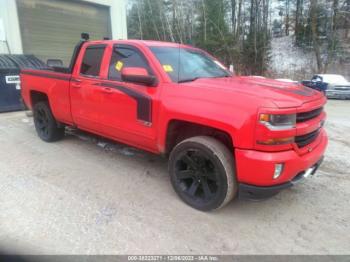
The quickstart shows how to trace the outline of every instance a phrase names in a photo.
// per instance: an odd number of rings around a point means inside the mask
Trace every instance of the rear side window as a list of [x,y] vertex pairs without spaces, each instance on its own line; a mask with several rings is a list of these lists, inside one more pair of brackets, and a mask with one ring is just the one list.
[[82,63],[80,71],[81,74],[89,76],[99,76],[101,64],[105,48],[105,46],[100,45],[98,46],[89,46],[85,51],[84,57]]
[[131,47],[114,47],[109,68],[109,73],[108,78],[112,80],[122,81],[121,80],[121,72],[123,68],[128,67],[138,67],[145,68],[151,76],[153,74],[146,59],[144,57],[138,50]]

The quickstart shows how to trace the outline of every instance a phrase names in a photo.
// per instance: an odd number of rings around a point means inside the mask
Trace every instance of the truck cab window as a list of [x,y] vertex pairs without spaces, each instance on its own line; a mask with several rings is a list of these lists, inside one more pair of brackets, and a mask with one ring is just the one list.
[[152,75],[152,72],[149,65],[147,61],[139,51],[133,48],[123,47],[115,47],[113,51],[109,67],[109,72],[108,77],[110,80],[114,80],[121,81],[121,72],[123,68],[128,67],[140,67],[145,68],[148,72],[148,73]]
[[88,76],[99,76],[101,63],[103,56],[105,48],[105,46],[97,45],[99,46],[89,46],[85,51],[84,57],[82,63],[80,71],[81,74]]

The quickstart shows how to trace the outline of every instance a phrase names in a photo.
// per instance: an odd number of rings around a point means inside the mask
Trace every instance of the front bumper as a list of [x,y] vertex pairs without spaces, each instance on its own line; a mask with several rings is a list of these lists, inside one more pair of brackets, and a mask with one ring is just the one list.
[[318,168],[321,164],[323,161],[323,156],[315,165],[311,167],[306,170],[301,172],[295,176],[292,180],[285,183],[273,186],[265,186],[267,187],[259,186],[255,186],[243,183],[239,184],[239,188],[238,195],[240,199],[249,199],[258,200],[265,199],[269,197],[273,196],[280,192],[281,190],[292,187],[292,186],[311,175],[314,175]]
[[[241,188],[240,190],[244,196],[244,191],[259,191],[261,192],[254,195],[264,195],[261,191],[269,192],[265,195],[272,195],[283,189],[291,186],[297,182],[300,178],[303,178],[303,172],[307,172],[311,168],[316,167],[312,173],[316,172],[328,143],[328,139],[325,131],[323,128],[316,141],[306,147],[308,152],[304,153],[293,150],[278,152],[265,152],[253,150],[235,149],[235,155],[237,174],[237,179]],[[275,164],[280,164],[280,162],[284,164],[283,170],[280,176],[276,179],[273,178]]]
[[333,98],[346,99],[350,99],[350,90],[337,90],[329,89],[331,90],[326,90],[326,94],[327,98]]

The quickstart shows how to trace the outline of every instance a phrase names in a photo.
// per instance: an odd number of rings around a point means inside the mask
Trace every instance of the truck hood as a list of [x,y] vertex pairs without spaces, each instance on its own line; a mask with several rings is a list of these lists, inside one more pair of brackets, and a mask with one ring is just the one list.
[[216,99],[219,93],[226,97],[231,95],[237,98],[237,93],[246,94],[244,95],[252,96],[266,100],[268,100],[280,108],[293,107],[298,107],[305,103],[313,101],[322,98],[323,95],[319,92],[304,86],[298,83],[289,83],[261,77],[256,77],[252,76],[246,77],[236,77],[217,78],[202,78],[191,82],[179,84],[189,87],[192,87],[198,90],[212,90],[215,94]]

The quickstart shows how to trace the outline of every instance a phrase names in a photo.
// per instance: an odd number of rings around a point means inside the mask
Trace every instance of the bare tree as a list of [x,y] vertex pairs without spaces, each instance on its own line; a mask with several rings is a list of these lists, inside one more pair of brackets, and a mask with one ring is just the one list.
[[163,4],[164,5],[163,1],[157,1],[158,5],[160,21],[161,22],[162,34],[163,32],[162,36],[163,36],[162,38],[164,41],[167,40],[167,34],[166,30],[167,32],[166,26],[165,26],[163,17],[165,16],[164,12],[164,8]]
[[285,0],[285,13],[286,11],[285,20],[285,33],[288,37],[289,33],[289,22],[290,18],[289,20],[290,4],[290,0]]
[[231,0],[231,20],[232,30],[233,34],[235,34],[236,28],[236,0]]
[[[160,40],[161,39],[159,34],[158,27],[156,24],[154,19],[151,19],[153,26],[154,29],[156,33],[158,40]],[[150,11],[152,18],[154,14],[152,6],[150,2],[150,0],[147,0],[148,6],[150,10]]]
[[237,22],[237,28],[235,34],[239,39],[241,32],[242,14],[242,4],[243,0],[239,0],[238,7]]
[[294,32],[297,37],[299,36],[300,32],[301,23],[303,8],[303,0],[296,0],[296,4],[295,19],[295,30]]
[[140,2],[137,2],[136,7],[137,7],[137,11],[139,26],[140,39],[143,39],[143,35],[142,24],[142,20],[140,10]]
[[326,62],[323,69],[324,72],[327,72],[329,64],[331,64],[332,63],[335,56],[336,50],[336,42],[337,38],[336,34],[337,26],[337,18],[338,14],[339,2],[338,0],[333,0],[333,4],[332,8],[333,10],[331,19],[331,23],[329,36],[328,45],[328,53]]
[[317,8],[318,0],[310,0],[310,6],[311,26],[312,36],[313,48],[315,53],[318,71],[321,72],[323,71],[322,64],[320,49],[320,45],[319,41],[318,30],[317,13],[318,15]]
[[349,38],[350,24],[350,0],[346,0],[345,3],[346,12],[345,17],[345,37],[346,39]]
[[204,1],[204,0],[201,1],[202,5],[203,18],[204,22],[203,20],[204,30],[204,42],[208,41],[207,40],[207,24],[206,11],[206,7]]

